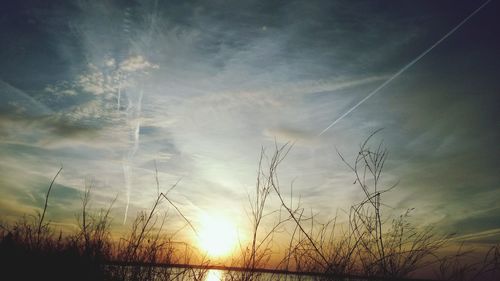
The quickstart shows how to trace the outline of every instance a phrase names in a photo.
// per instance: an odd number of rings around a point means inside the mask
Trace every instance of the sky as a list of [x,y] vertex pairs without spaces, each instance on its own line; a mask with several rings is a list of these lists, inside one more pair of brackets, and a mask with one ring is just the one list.
[[254,190],[261,147],[271,154],[275,145],[293,142],[293,148],[278,169],[283,195],[301,200],[304,207],[327,219],[363,198],[358,185],[353,185],[354,175],[337,155],[338,151],[352,162],[362,141],[374,131],[383,128],[374,138],[375,142],[383,141],[389,152],[383,179],[383,185],[399,184],[384,199],[391,212],[397,214],[414,207],[413,218],[417,224],[433,224],[444,233],[455,232],[469,243],[490,244],[500,241],[500,149],[500,83],[500,25],[498,20],[499,2],[492,1],[418,61],[327,130],[328,126],[440,39],[481,5],[484,1],[64,1],[26,1],[2,1],[0,13],[0,212],[2,221],[13,220],[41,209],[48,186],[62,164],[63,170],[52,191],[48,216],[53,223],[73,225],[85,185],[93,185],[93,207],[104,206],[117,197],[113,210],[115,225],[128,224],[138,211],[150,208],[157,194],[155,168],[162,192],[179,182],[168,195],[195,225],[201,214],[221,213],[243,227],[248,221],[248,197]]

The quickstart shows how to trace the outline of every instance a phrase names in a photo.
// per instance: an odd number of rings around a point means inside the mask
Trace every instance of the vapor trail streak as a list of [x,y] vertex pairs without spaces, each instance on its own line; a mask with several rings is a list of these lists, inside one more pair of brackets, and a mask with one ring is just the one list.
[[124,216],[123,224],[125,224],[127,219],[129,206],[130,202],[131,182],[130,177],[130,170],[132,161],[138,149],[139,145],[140,138],[141,118],[140,120],[142,108],[143,89],[141,89],[139,95],[136,108],[133,116],[135,123],[135,127],[133,133],[133,146],[129,152],[126,159],[122,161],[122,165],[124,173],[125,178],[126,194],[126,206]]
[[371,92],[365,97],[335,120],[320,133],[317,135],[320,136],[324,134],[324,133],[358,107],[371,97],[377,93],[392,81],[395,79],[405,71],[416,63],[442,42],[450,36],[464,24],[473,16],[478,12],[492,0],[488,0],[485,2],[464,19],[456,26],[447,33],[422,53],[402,68],[383,83]]

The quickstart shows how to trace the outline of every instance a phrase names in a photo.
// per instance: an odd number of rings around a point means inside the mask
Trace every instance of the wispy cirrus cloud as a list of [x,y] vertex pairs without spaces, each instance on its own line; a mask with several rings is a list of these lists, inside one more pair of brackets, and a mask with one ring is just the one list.
[[[97,183],[96,192],[109,199],[118,194],[117,213],[123,214],[125,207],[125,186],[129,184],[130,212],[146,208],[155,194],[154,167],[158,166],[163,188],[183,177],[180,186],[171,194],[190,216],[214,207],[210,202],[219,201],[237,217],[255,183],[255,172],[261,146],[271,148],[276,144],[296,140],[295,145],[280,169],[280,178],[288,197],[290,184],[294,180],[293,196],[320,213],[329,215],[360,199],[350,171],[338,158],[337,149],[347,157],[356,155],[359,144],[373,130],[384,127],[376,141],[383,139],[390,151],[384,182],[389,185],[400,179],[400,185],[386,198],[394,213],[402,211],[407,207],[418,207],[414,214],[416,220],[446,224],[442,231],[454,229],[460,221],[471,226],[464,235],[496,229],[490,222],[495,216],[490,210],[498,196],[496,192],[498,154],[494,149],[499,138],[497,130],[498,87],[492,73],[498,73],[495,53],[497,26],[481,24],[492,16],[490,11],[473,21],[384,89],[384,94],[372,98],[322,136],[316,135],[410,60],[414,58],[470,11],[472,4],[443,2],[441,7],[424,3],[383,5],[367,1],[356,3],[341,1],[288,2],[279,4],[262,1],[185,3],[150,1],[122,4],[107,2],[64,3],[52,10],[38,4],[34,9],[21,5],[2,18],[9,24],[0,25],[1,52],[0,81],[0,152],[3,165],[12,169],[17,177],[27,167],[37,176],[51,177],[49,166],[56,167],[63,161],[65,169],[60,183],[78,192],[87,176],[92,175]],[[486,215],[477,217],[478,225],[462,213],[473,210]],[[128,162],[128,180],[124,176],[124,157]],[[15,196],[17,188],[5,192]]]

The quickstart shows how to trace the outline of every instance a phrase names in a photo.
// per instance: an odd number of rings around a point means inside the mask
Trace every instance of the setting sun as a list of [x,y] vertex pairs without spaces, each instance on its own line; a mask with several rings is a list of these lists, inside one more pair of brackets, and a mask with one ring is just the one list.
[[199,233],[198,242],[202,250],[206,251],[207,254],[212,257],[221,257],[230,254],[236,245],[238,240],[236,228],[231,221],[224,217],[204,214],[201,221],[202,225]]

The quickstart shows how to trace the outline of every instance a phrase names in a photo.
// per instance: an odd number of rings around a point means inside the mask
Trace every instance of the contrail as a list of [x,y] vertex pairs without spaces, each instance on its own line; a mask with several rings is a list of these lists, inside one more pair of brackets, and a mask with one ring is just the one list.
[[[134,119],[131,122],[130,118],[129,111],[132,107],[131,98],[128,99],[129,103],[127,110],[127,123],[136,122],[132,124],[135,125],[133,132],[133,145],[130,149],[126,157],[124,155],[122,162],[126,192],[126,203],[123,224],[125,224],[127,219],[130,202],[131,184],[130,172],[132,166],[132,162],[138,149],[140,141],[141,118],[142,110],[142,101],[144,93],[144,85],[141,86],[138,99],[132,116]],[[156,25],[157,13],[156,14],[158,1],[156,0],[154,4],[154,12],[151,18],[148,36],[145,41],[148,48],[151,44],[154,29],[153,26]],[[131,20],[129,19],[131,11],[131,8],[126,8],[124,16],[124,25],[123,29],[124,33],[130,33],[131,25]],[[118,99],[118,110],[120,110],[121,88],[121,76],[119,76]]]
[[129,158],[131,158],[134,156],[138,149],[140,132],[141,122],[140,118],[142,109],[141,110],[142,106],[143,90],[141,89],[138,100],[137,104],[135,120],[136,122],[134,132],[134,143],[132,151],[129,154]]
[[371,92],[365,97],[335,120],[320,133],[317,135],[319,136],[323,135],[327,131],[333,126],[340,121],[349,114],[371,97],[377,93],[392,81],[395,79],[405,71],[416,63],[442,42],[450,36],[464,24],[473,16],[480,11],[483,7],[487,5],[492,0],[488,0],[485,2],[464,19],[456,26],[447,33],[422,53],[402,68],[383,83]]
[[[23,102],[23,106],[27,106],[26,102],[30,102],[31,104],[29,111],[30,114],[47,115],[52,114],[55,112],[43,103],[35,99],[22,90],[7,82],[0,78],[0,92],[2,92],[4,96],[1,99],[5,98],[9,99],[15,97],[19,101]],[[7,102],[4,103],[7,104]]]
[[133,116],[135,123],[135,127],[133,133],[133,146],[129,152],[126,159],[122,160],[122,165],[125,178],[126,196],[126,206],[124,216],[123,224],[125,224],[127,219],[130,200],[131,185],[130,174],[131,163],[138,149],[139,145],[140,136],[141,120],[142,103],[143,93],[143,89],[141,88],[138,99],[136,108]]

